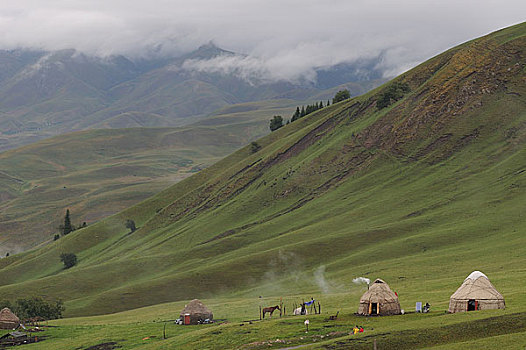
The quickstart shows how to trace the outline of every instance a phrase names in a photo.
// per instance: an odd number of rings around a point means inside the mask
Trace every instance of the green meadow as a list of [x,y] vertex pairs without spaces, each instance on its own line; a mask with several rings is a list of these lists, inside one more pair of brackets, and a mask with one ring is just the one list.
[[[447,314],[445,309],[432,305],[431,313],[425,314],[411,312],[399,316],[365,317],[355,315],[360,294],[367,289],[363,286],[349,286],[347,293],[338,293],[314,295],[322,304],[322,313],[317,315],[298,316],[284,315],[280,318],[278,310],[271,319],[259,320],[258,305],[273,305],[279,302],[279,298],[219,298],[202,300],[214,313],[217,322],[209,325],[183,326],[173,324],[183,306],[183,302],[168,303],[109,315],[58,320],[48,322],[44,332],[33,333],[46,339],[36,344],[27,345],[27,348],[44,349],[84,349],[98,344],[111,343],[124,349],[252,349],[283,348],[301,346],[307,349],[372,349],[375,340],[379,349],[420,349],[429,347],[442,349],[473,349],[502,347],[508,349],[523,349],[526,339],[526,313],[513,308],[522,301],[507,299],[508,310],[492,310],[458,314]],[[283,297],[283,301],[287,309],[310,294]],[[414,310],[414,305],[400,295],[401,303],[408,310]],[[363,326],[365,332],[354,335],[350,334],[355,325]],[[327,316],[335,314],[339,311],[338,319],[329,321]],[[304,322],[309,319],[309,327],[307,333]]]
[[[262,149],[254,153],[248,145],[190,177],[129,208],[45,246],[0,260],[0,294],[6,299],[34,295],[65,300],[67,319],[50,321],[49,338],[31,348],[84,348],[106,342],[115,342],[124,348],[165,349],[266,349],[311,344],[304,348],[349,349],[371,349],[375,338],[379,349],[466,348],[495,348],[523,349],[526,341],[526,248],[524,210],[526,199],[526,87],[523,76],[526,71],[526,24],[520,24],[450,49],[367,94],[322,109],[257,140]],[[507,309],[447,315],[449,297],[473,270],[483,271],[505,298]],[[353,316],[365,287],[351,282],[358,276],[383,279],[397,292],[406,315],[368,318]],[[287,317],[249,323],[243,321],[258,319],[259,306],[275,306],[282,296],[287,306],[313,296],[322,303],[322,315],[309,316],[309,333],[305,333],[302,317]],[[172,323],[185,303],[200,297],[221,322],[200,326],[177,326]],[[410,90],[381,110],[375,105],[396,83],[406,84]],[[62,252],[73,252],[79,257],[79,264],[65,271],[58,258]],[[412,314],[416,301],[431,303],[431,314]],[[131,217],[139,229],[130,235],[122,223]],[[366,327],[364,335],[347,335],[356,323]],[[324,320],[339,311],[338,321]],[[165,323],[168,339],[161,339]]]
[[66,208],[71,210],[74,225],[91,224],[131,206],[212,164],[250,142],[268,133],[268,120],[273,113],[287,115],[294,108],[288,100],[249,103],[222,110],[190,126],[177,128],[143,128],[91,130],[67,134],[40,141],[31,145],[0,153],[0,240],[2,244],[0,256],[4,257],[6,253],[14,254],[52,240],[63,220]]

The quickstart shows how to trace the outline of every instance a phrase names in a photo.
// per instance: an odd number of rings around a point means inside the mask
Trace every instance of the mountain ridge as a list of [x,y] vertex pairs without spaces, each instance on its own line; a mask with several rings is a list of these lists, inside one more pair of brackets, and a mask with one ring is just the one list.
[[[324,90],[354,81],[353,94],[364,93],[368,87],[361,87],[360,83],[376,86],[381,82],[382,76],[374,66],[374,59],[369,63],[370,77],[366,80],[363,76],[351,73],[356,69],[352,64],[341,64],[338,69],[341,74],[325,77],[323,86],[276,81],[264,82],[255,85],[234,74],[217,72],[200,72],[183,64],[191,60],[205,61],[217,57],[247,57],[208,44],[180,57],[130,60],[124,56],[113,56],[105,58],[93,57],[74,50],[64,50],[51,52],[18,50],[12,51],[0,51],[0,69],[4,72],[0,79],[0,150],[31,142],[35,139],[47,137],[67,132],[111,126],[108,120],[127,113],[142,114],[145,120],[151,116],[151,120],[139,126],[179,126],[195,122],[198,118],[206,116],[221,108],[232,104],[282,98],[287,96],[301,103]],[[137,127],[137,121],[121,118],[120,127]],[[321,77],[330,68],[325,68],[318,71]]]

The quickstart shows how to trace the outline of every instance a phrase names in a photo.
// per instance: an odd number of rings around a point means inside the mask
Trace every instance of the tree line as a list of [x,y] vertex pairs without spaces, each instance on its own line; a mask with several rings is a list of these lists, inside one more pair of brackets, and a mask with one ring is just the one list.
[[[287,120],[286,124],[288,124],[304,117],[307,115],[330,105],[330,100],[326,100],[328,101],[324,107],[323,101],[317,102],[314,104],[306,106],[302,104],[301,109],[298,105],[290,120]],[[279,115],[275,115],[270,121],[269,127],[271,131],[275,131],[285,125],[283,117]],[[332,104],[337,103],[350,98],[350,94],[349,90],[345,89],[337,92],[333,98]],[[253,154],[255,149],[252,149]]]
[[6,307],[10,309],[22,320],[37,317],[41,317],[47,320],[61,318],[65,308],[62,300],[51,301],[47,301],[40,297],[36,297],[29,298],[22,298],[18,299],[13,303],[7,300],[0,301],[0,310]]
[[[300,111],[299,105],[296,109],[296,110],[292,116],[290,122],[292,122],[320,109],[324,107],[323,102],[324,101],[319,101],[321,102],[312,105],[302,106]],[[329,101],[328,99],[326,107],[327,106],[329,106]]]

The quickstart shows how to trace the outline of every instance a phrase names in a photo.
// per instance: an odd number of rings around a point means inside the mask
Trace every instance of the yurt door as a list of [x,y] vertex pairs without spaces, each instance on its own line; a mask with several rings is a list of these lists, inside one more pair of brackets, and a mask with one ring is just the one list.
[[191,321],[190,320],[190,314],[185,314],[184,317],[184,323],[185,325],[189,325]]
[[467,311],[472,311],[477,310],[477,303],[474,299],[470,299],[469,298],[468,303]]
[[371,303],[371,312],[369,313],[374,314],[378,314],[378,303]]

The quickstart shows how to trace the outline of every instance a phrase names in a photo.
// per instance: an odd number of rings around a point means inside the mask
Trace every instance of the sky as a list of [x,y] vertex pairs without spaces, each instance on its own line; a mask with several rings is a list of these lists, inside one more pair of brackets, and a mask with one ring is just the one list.
[[234,69],[242,75],[266,76],[271,79],[296,79],[300,77],[312,77],[313,68],[382,55],[381,68],[386,76],[393,76],[457,44],[510,25],[522,22],[526,13],[526,1],[522,0],[398,0],[185,0],[0,0],[0,49],[28,48],[50,50],[73,48],[85,53],[100,56],[123,54],[129,57],[148,57],[152,55],[179,55],[211,41],[221,48],[249,55],[245,58],[224,58],[209,62],[192,62],[189,66],[195,69],[228,71]]

